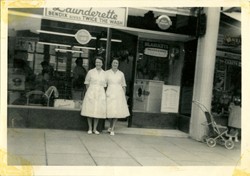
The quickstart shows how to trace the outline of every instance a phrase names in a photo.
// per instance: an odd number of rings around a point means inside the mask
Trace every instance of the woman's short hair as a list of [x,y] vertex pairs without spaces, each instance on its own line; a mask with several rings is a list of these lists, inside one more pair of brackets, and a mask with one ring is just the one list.
[[120,61],[119,57],[112,57],[111,62],[110,60],[110,65],[112,65],[112,62],[115,60],[119,61],[117,62],[120,63]]
[[103,57],[99,56],[96,56],[94,60],[95,62],[97,59],[101,60],[104,65],[104,61]]
[[119,57],[113,57],[111,61],[112,62],[115,60],[117,60],[119,63],[120,59]]

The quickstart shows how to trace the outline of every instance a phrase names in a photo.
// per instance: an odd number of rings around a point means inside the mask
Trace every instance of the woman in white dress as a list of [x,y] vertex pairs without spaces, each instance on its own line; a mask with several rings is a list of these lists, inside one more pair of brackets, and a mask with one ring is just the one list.
[[[85,80],[84,84],[85,82],[87,89],[87,91],[84,98],[81,113],[81,115],[87,117],[88,125],[88,134],[93,134],[91,133],[99,134],[99,133],[96,128],[97,128],[99,118],[100,119],[105,119],[106,117],[106,96],[104,87],[105,88],[106,87],[105,72],[102,68],[103,63],[103,59],[101,57],[97,57],[95,60],[95,65],[97,66],[93,69],[89,70],[87,74]],[[94,119],[93,130],[92,129],[92,119]]]
[[112,67],[111,69],[106,71],[106,77],[107,85],[108,87],[106,92],[107,102],[107,118],[110,119],[110,127],[108,130],[110,133],[110,135],[114,135],[114,131],[115,125],[119,117],[120,118],[125,118],[129,116],[130,114],[128,108],[126,99],[125,95],[126,91],[126,84],[124,74],[119,70],[118,69],[119,61],[115,58],[112,62]]

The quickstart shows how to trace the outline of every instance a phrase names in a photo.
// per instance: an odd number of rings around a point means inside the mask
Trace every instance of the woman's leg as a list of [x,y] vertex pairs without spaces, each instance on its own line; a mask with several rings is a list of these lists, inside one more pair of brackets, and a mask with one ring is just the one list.
[[109,130],[109,133],[111,131],[113,124],[113,118],[110,118],[109,120],[110,126],[108,130]]
[[88,116],[87,120],[88,124],[88,129],[89,127],[88,132],[90,135],[92,132],[92,118],[89,118]]
[[113,123],[112,121],[111,131],[114,131],[115,125],[118,119],[116,118],[114,118],[112,119]]
[[99,119],[95,118],[94,121],[93,131],[96,135],[98,133],[99,135],[99,133],[96,128],[97,128],[98,123]]

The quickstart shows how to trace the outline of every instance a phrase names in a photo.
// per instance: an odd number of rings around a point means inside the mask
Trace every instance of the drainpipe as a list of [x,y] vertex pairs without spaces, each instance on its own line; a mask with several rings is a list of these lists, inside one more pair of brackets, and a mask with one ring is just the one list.
[[[209,8],[204,8],[204,12],[207,18],[206,30],[206,34],[198,39],[198,43],[196,59],[195,77],[194,81],[193,100],[197,100],[209,110],[211,109],[212,94],[213,84],[214,70],[215,66],[216,56],[217,41],[219,29],[220,13],[220,8],[214,7],[207,7]],[[207,134],[207,126],[202,124],[207,121],[206,120],[204,113],[198,106],[193,103],[192,107],[189,132],[190,137],[196,140],[201,141],[203,136]]]

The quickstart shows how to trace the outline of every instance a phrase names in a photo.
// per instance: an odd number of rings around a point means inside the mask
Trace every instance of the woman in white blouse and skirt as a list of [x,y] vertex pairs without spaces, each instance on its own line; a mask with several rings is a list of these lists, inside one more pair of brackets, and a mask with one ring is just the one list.
[[238,140],[239,132],[241,128],[241,98],[238,94],[237,96],[234,96],[233,99],[232,103],[230,103],[229,110],[229,114],[228,125],[230,128],[229,132],[230,134],[235,136],[235,142],[239,142]]
[[[99,133],[96,128],[97,128],[99,118],[100,119],[105,119],[106,117],[106,97],[105,90],[106,84],[105,75],[105,71],[102,69],[103,61],[102,57],[98,57],[95,59],[95,63],[96,67],[93,69],[89,70],[87,74],[85,80],[84,84],[85,82],[87,89],[87,91],[84,98],[81,113],[81,115],[87,117],[88,125],[88,134],[99,134]],[[93,130],[92,127],[92,119],[94,119]]]
[[112,63],[112,67],[111,69],[106,71],[107,91],[106,90],[107,104],[107,118],[110,119],[110,127],[108,130],[110,133],[110,135],[114,135],[114,131],[115,125],[119,117],[120,118],[125,118],[129,116],[130,115],[125,95],[126,91],[126,84],[124,74],[119,70],[118,69],[119,63],[118,59],[113,59]]

